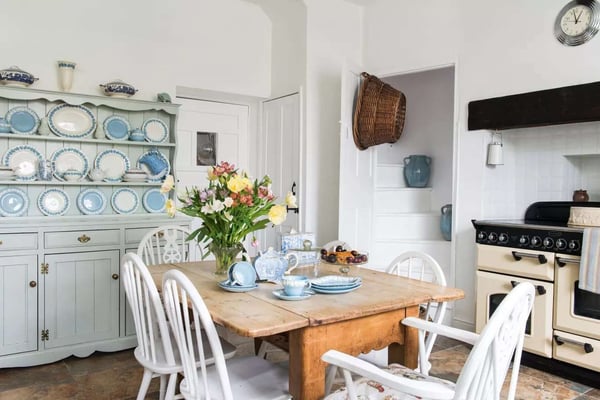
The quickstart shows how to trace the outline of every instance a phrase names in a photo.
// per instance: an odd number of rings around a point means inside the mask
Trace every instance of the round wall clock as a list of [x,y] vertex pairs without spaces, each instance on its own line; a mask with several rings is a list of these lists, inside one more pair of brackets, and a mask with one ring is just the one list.
[[595,0],[572,0],[564,6],[558,14],[555,23],[554,30],[557,40],[564,45],[573,46],[581,45],[589,40],[598,32],[600,25],[600,4]]

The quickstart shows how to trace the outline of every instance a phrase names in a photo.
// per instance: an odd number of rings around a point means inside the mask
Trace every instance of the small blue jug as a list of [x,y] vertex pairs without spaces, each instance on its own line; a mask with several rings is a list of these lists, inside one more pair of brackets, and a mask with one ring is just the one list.
[[452,222],[452,204],[445,204],[441,209],[440,229],[442,234],[445,240],[449,241],[451,240]]
[[404,159],[404,175],[407,186],[421,188],[426,187],[430,174],[430,170],[431,158],[425,155],[410,155]]

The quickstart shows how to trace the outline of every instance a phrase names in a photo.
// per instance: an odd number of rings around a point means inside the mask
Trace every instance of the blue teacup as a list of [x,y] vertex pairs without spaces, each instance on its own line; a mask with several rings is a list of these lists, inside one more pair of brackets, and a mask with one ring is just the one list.
[[299,275],[284,275],[282,279],[282,283],[284,291],[287,296],[301,296],[304,292],[304,290],[310,288],[311,284],[308,277]]

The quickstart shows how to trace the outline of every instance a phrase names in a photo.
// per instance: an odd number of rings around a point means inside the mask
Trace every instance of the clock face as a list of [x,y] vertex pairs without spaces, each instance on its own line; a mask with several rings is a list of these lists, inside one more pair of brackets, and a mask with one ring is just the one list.
[[570,36],[577,36],[583,34],[590,26],[592,14],[589,7],[582,5],[578,5],[566,11],[561,19],[560,24],[561,30],[566,34]]
[[555,22],[554,31],[556,37],[559,42],[568,46],[577,46],[582,44],[593,38],[600,28],[600,3],[596,0],[572,0],[562,8],[558,14]]

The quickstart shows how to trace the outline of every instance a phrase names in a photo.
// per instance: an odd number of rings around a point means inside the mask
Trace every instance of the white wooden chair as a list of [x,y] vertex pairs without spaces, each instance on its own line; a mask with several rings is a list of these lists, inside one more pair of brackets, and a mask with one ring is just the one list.
[[[200,259],[202,255],[202,250],[196,241],[185,241],[191,232],[191,230],[177,225],[164,225],[151,230],[145,234],[138,247],[137,253],[147,265],[153,265],[157,264],[190,261],[194,258]],[[195,251],[197,257],[193,257]]]
[[[496,400],[500,398],[500,393],[514,353],[514,358],[507,399],[513,400],[515,396],[526,324],[535,296],[533,284],[526,282],[518,285],[504,298],[482,331],[480,335],[413,317],[403,319],[402,324],[419,329],[419,347],[425,346],[425,331],[432,332],[466,342],[474,345],[464,365],[456,383],[425,375],[396,364],[390,365],[388,369],[382,369],[358,358],[331,349],[322,356],[322,360],[343,369],[346,387],[342,388],[326,397],[327,400],[357,400],[359,395],[374,400],[394,397],[400,399],[427,399]],[[361,376],[359,380],[354,382],[351,373]]]
[[[445,275],[439,263],[431,256],[425,253],[418,251],[407,251],[396,257],[389,265],[386,272],[397,275],[413,279],[430,282],[443,286],[447,286]],[[431,367],[429,359],[437,334],[430,331],[425,340],[425,346],[419,354],[419,367],[418,371],[427,376]],[[447,302],[430,302],[423,306],[425,310],[422,316],[425,320],[431,321],[435,323],[442,323],[447,307]]]
[[[256,356],[233,358],[226,363],[216,330],[208,310],[198,291],[193,284],[181,271],[171,270],[163,275],[163,294],[167,313],[183,362],[184,378],[180,384],[180,390],[185,399],[206,399],[217,398],[225,400],[240,399],[251,399],[255,400],[268,399],[292,399],[288,392],[288,370]],[[201,326],[207,335],[208,343],[203,342],[192,326]],[[208,366],[206,360],[214,354],[215,365]],[[189,306],[192,312],[187,312]]]
[[[140,258],[135,253],[126,253],[123,257],[121,263],[121,273],[127,299],[131,309],[136,330],[138,345],[134,351],[135,358],[145,369],[138,393],[137,400],[144,399],[152,378],[160,376],[160,399],[173,399],[175,395],[177,374],[183,371],[178,350],[172,340],[160,296],[148,269]],[[237,348],[223,340],[221,344],[228,357],[233,357]],[[207,363],[215,362],[210,352],[207,356]],[[168,384],[165,388],[168,376]]]

